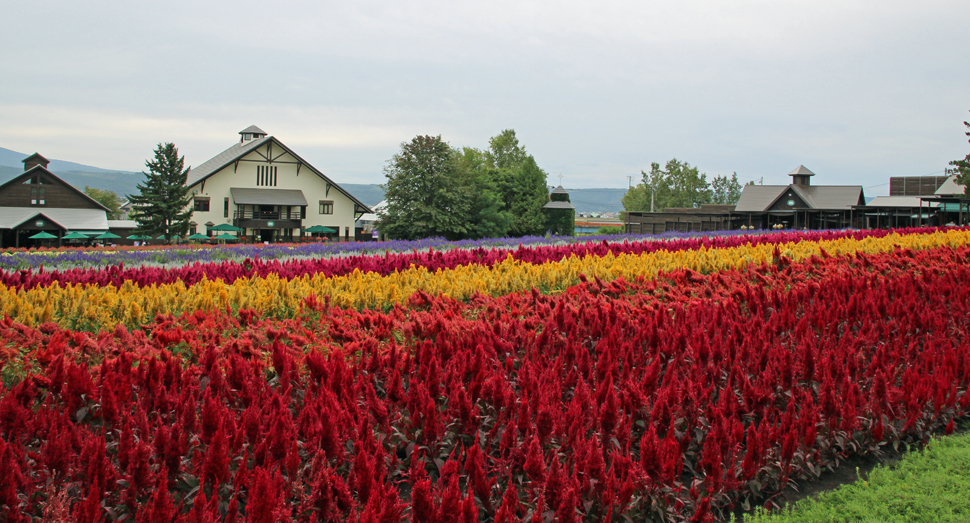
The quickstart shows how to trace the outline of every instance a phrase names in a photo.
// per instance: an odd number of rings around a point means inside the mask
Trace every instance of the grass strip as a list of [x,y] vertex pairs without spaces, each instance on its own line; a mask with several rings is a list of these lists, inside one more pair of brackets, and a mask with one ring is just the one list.
[[970,522],[970,432],[932,440],[924,450],[914,452],[906,456],[892,468],[878,467],[872,471],[868,478],[796,503],[792,510],[783,512],[759,510],[744,517],[744,523],[813,523],[832,522],[927,523]]

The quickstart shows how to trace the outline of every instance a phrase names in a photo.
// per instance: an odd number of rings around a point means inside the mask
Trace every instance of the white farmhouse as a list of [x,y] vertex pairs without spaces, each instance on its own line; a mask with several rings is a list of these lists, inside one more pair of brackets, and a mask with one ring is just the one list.
[[356,240],[355,221],[370,209],[279,141],[254,125],[240,132],[240,141],[188,173],[187,185],[193,197],[193,232],[205,232],[210,228],[223,224],[229,224],[242,228],[248,240],[271,242],[300,240],[308,227],[323,226],[334,230],[328,237]]

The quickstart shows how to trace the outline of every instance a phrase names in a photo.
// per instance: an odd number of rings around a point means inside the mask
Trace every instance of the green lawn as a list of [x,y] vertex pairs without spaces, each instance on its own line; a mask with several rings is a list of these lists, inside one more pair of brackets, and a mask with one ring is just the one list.
[[797,503],[792,511],[766,513],[762,511],[744,517],[745,523],[820,523],[824,522],[933,523],[970,523],[970,432],[933,440],[926,449],[908,454],[891,469],[881,467],[874,469],[866,481],[860,481]]

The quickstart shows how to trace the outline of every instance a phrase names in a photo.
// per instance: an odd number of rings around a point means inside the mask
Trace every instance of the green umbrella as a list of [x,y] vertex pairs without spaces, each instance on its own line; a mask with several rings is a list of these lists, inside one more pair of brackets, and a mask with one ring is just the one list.
[[94,238],[95,239],[116,239],[120,238],[120,236],[109,232],[106,232]]
[[221,240],[230,240],[234,241],[238,240],[238,238],[234,236],[227,233],[224,233],[214,237],[214,239]]
[[324,226],[320,225],[316,225],[305,229],[305,232],[314,233],[333,233],[338,232],[331,228]]
[[125,239],[132,240],[143,240],[152,239],[150,238],[151,237],[134,234],[129,236]]
[[41,232],[36,234],[29,237],[29,239],[55,239],[58,237],[56,236],[51,234],[43,231]]
[[209,237],[205,235],[200,233],[196,233],[191,235],[186,238],[189,240],[207,240],[210,238]]
[[[154,239],[158,239],[163,240],[165,239],[165,235],[163,234]],[[149,239],[151,239],[150,237]]]
[[86,235],[80,232],[74,231],[75,232],[71,232],[63,237],[63,239],[86,239],[90,238]]
[[238,227],[226,223],[222,224],[208,228],[208,230],[213,231],[220,231],[236,232],[244,230]]

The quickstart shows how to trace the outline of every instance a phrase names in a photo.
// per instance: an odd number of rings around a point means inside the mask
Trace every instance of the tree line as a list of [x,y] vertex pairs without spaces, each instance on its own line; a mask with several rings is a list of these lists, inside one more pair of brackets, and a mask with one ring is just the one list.
[[452,240],[545,234],[548,223],[542,209],[548,200],[547,175],[519,142],[513,129],[508,129],[489,139],[489,148],[452,147],[439,136],[416,136],[409,142],[402,142],[400,151],[387,162],[384,171],[387,181],[383,186],[387,206],[379,212],[378,230],[391,239],[418,239],[436,236]]
[[651,211],[662,212],[667,208],[693,208],[705,204],[736,204],[740,196],[742,188],[738,180],[736,171],[729,177],[725,175],[716,175],[708,182],[706,173],[699,173],[698,168],[675,158],[666,163],[663,168],[656,162],[652,163],[650,172],[641,171],[642,179],[640,183],[630,189],[622,200],[624,211]]

